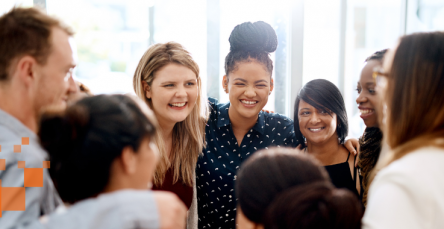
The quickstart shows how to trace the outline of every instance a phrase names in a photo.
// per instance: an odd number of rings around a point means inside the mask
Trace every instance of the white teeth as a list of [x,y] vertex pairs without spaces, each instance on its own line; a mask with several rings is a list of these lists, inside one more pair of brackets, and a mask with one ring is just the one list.
[[318,132],[322,130],[323,128],[322,126],[321,128],[313,129],[309,128],[310,131],[314,132]]
[[252,105],[250,104],[255,104],[258,102],[256,101],[251,101],[241,100],[242,103]]
[[374,110],[372,109],[360,109],[360,113],[363,114],[368,114],[373,113]]
[[185,106],[186,102],[182,103],[172,103],[169,105],[177,107],[181,107]]

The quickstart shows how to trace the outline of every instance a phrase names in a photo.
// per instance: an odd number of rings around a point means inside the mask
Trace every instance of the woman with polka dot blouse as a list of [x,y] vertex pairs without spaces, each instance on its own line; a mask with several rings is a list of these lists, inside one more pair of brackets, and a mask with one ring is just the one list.
[[279,114],[271,114],[261,111],[266,104],[273,89],[273,81],[272,77],[273,65],[269,55],[277,49],[277,37],[275,32],[269,24],[260,21],[253,23],[248,22],[236,26],[232,32],[229,39],[231,47],[225,61],[225,68],[226,74],[223,78],[223,88],[229,95],[230,102],[225,104],[219,104],[217,100],[210,98],[210,115],[206,129],[206,147],[203,151],[203,155],[198,161],[196,175],[198,202],[199,228],[235,228],[236,208],[237,203],[234,190],[234,183],[236,179],[236,173],[242,162],[258,150],[272,146],[283,147],[294,147],[298,145],[295,139],[292,120]]
[[[296,147],[298,143],[295,137],[293,123],[291,119],[282,115],[262,111],[273,89],[273,81],[272,77],[273,65],[269,55],[277,49],[277,36],[273,28],[267,23],[260,21],[255,23],[247,22],[236,26],[229,37],[230,51],[225,60],[225,73],[222,84],[225,92],[229,94],[229,103],[221,104],[215,99],[209,99],[210,115],[206,128],[206,147],[199,158],[196,169],[196,184],[197,188],[199,228],[221,228],[226,229],[235,228],[236,210],[237,201],[234,190],[234,184],[237,172],[243,162],[258,150],[268,148],[272,146],[279,147]],[[355,151],[349,142],[350,150]],[[354,145],[358,144],[356,139]]]

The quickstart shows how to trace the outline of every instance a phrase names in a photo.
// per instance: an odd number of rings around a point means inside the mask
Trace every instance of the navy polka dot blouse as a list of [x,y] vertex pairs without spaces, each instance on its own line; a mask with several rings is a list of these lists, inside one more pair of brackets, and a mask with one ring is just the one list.
[[198,205],[199,228],[222,228],[224,229],[235,228],[236,206],[237,203],[234,190],[234,183],[236,179],[236,173],[242,162],[258,150],[265,149],[272,146],[279,147],[295,147],[298,145],[295,139],[293,121],[287,117],[277,114],[262,112],[259,113],[257,122],[244,137],[239,146],[233,133],[229,117],[228,110],[231,103],[219,104],[217,100],[210,98],[210,115],[206,129],[206,147],[203,151],[203,155],[199,157],[196,170],[196,178]]

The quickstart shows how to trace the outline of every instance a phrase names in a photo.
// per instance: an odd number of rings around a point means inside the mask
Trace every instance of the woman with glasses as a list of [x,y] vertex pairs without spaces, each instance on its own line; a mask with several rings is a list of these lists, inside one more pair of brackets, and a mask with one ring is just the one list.
[[383,126],[384,134],[391,151],[376,168],[377,175],[371,183],[368,198],[367,209],[363,219],[364,228],[444,228],[444,181],[442,177],[444,171],[444,32],[439,32],[408,35],[402,38],[397,46],[386,54],[383,66],[383,72],[377,75],[377,93],[382,96],[382,103],[386,108]]
[[378,118],[378,113],[377,111],[380,99],[377,95],[375,90],[376,84],[375,80],[373,77],[373,71],[382,66],[383,57],[387,50],[386,49],[374,53],[365,60],[366,63],[361,72],[360,78],[357,84],[358,97],[356,102],[361,113],[361,117],[365,123],[366,127],[364,134],[359,140],[360,146],[360,153],[358,163],[360,171],[362,186],[362,201],[365,207],[366,205],[368,186],[368,178],[375,165],[378,160],[381,151],[382,133],[379,127]]

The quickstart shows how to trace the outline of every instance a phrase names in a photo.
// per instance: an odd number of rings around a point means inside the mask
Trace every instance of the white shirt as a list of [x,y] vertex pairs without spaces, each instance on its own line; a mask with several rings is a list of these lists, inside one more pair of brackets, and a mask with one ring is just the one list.
[[425,147],[414,151],[394,162],[379,172],[370,188],[367,208],[363,220],[363,228],[367,229],[384,228],[421,229],[419,228],[432,229],[444,228],[444,149],[432,147]]

